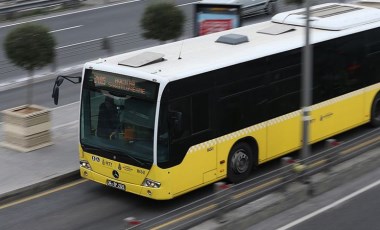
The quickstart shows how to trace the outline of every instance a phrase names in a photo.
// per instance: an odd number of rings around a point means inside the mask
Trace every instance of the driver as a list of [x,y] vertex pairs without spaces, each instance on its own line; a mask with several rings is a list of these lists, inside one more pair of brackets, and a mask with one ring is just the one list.
[[117,107],[114,102],[113,98],[106,96],[104,102],[100,105],[99,110],[98,118],[97,135],[102,138],[111,139],[112,135],[116,130],[118,123],[118,114]]

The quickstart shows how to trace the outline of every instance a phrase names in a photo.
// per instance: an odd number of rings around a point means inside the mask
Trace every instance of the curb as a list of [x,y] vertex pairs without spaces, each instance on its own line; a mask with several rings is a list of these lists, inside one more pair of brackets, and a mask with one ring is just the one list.
[[20,199],[45,191],[64,184],[77,180],[81,178],[80,175],[79,168],[78,170],[72,171],[53,178],[43,181],[12,191],[5,193],[0,195],[0,205],[3,205],[14,201]]
[[350,181],[352,178],[356,178],[378,168],[380,164],[380,148],[376,148],[333,167],[329,172],[324,172],[316,174],[310,177],[310,184],[304,184],[297,182],[287,185],[285,192],[274,192],[237,209],[224,214],[224,219],[227,222],[221,223],[216,219],[210,219],[192,228],[192,230],[201,229],[220,229],[227,230],[246,229],[259,222],[281,212],[296,206],[301,203],[306,201],[314,196],[319,195],[330,190]]

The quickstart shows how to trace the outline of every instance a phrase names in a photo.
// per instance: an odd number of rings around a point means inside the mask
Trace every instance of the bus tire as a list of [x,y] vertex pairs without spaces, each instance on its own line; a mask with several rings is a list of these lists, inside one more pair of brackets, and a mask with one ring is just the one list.
[[240,142],[236,144],[235,144],[230,151],[228,158],[227,171],[227,176],[228,180],[232,183],[238,183],[248,178],[252,169],[254,160],[253,157],[252,149],[251,149],[250,145],[244,142]]
[[375,127],[379,127],[380,125],[380,93],[378,93],[374,99],[373,104],[372,102],[371,113],[370,124]]

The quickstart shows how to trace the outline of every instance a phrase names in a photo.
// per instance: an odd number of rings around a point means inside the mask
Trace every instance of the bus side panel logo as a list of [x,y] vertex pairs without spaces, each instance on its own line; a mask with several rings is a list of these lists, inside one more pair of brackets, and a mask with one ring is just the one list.
[[100,158],[96,156],[92,156],[92,161],[99,162],[100,162]]

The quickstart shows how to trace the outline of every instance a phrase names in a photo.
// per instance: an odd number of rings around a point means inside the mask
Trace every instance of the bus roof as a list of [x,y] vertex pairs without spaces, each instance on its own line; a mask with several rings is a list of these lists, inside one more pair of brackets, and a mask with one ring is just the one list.
[[[114,67],[120,73],[140,73],[145,76],[155,76],[156,81],[172,81],[239,63],[282,52],[303,46],[305,32],[301,22],[304,22],[304,8],[275,15],[270,21],[245,26],[234,29],[152,47],[114,56],[102,60],[89,63],[89,65],[103,63],[98,67],[106,65]],[[311,42],[315,43],[358,32],[373,28],[380,27],[380,9],[350,4],[329,3],[311,7],[313,21],[311,31]],[[335,27],[324,28],[324,25],[331,25]],[[238,42],[236,45],[228,44],[234,42]],[[219,42],[224,39],[228,43]],[[327,12],[320,12],[323,8]]]

